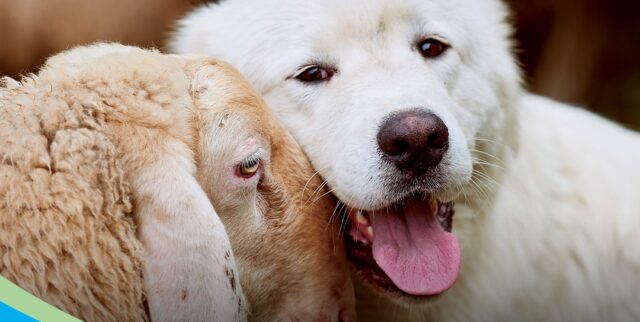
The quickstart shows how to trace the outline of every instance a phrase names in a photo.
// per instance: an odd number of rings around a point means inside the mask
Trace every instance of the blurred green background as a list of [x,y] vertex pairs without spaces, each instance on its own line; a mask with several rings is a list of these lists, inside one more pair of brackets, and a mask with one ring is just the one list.
[[[640,0],[506,0],[514,11],[513,20],[515,25],[518,53],[530,90],[569,103],[580,105],[636,129],[640,129]],[[101,40],[116,41],[144,46],[162,47],[175,20],[205,0],[0,0],[0,74],[14,76],[35,71],[47,56],[75,45]]]

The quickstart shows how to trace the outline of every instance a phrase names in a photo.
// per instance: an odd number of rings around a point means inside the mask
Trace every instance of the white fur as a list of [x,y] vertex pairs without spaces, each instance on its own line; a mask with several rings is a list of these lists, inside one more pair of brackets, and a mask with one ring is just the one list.
[[[450,148],[427,190],[442,199],[456,198],[454,230],[463,245],[463,266],[459,282],[437,301],[403,301],[376,293],[361,283],[359,290],[359,314],[362,321],[442,321],[640,321],[640,202],[636,196],[640,185],[640,171],[635,163],[640,159],[640,136],[586,112],[522,92],[518,69],[511,55],[506,7],[498,0],[322,0],[307,2],[288,0],[230,0],[198,10],[183,20],[171,46],[175,52],[214,54],[233,63],[251,80],[295,137],[338,198],[351,207],[373,209],[389,204],[411,190],[400,192],[387,189],[396,170],[380,162],[375,137],[382,120],[392,112],[417,106],[438,114],[448,126],[451,136]],[[335,66],[339,72],[327,84],[305,85],[291,78],[306,64],[319,62]],[[427,36],[442,37],[452,46],[443,57],[426,61],[414,50],[417,39]]]

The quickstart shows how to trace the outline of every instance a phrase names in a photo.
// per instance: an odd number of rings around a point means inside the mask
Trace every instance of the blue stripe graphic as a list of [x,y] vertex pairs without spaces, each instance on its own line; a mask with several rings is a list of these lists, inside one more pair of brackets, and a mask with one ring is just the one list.
[[12,308],[0,301],[0,321],[5,322],[36,322],[38,321]]

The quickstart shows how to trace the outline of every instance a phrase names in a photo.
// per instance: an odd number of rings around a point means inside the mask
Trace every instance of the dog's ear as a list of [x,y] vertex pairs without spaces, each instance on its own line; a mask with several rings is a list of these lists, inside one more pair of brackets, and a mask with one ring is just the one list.
[[168,51],[174,53],[202,53],[215,54],[215,48],[222,48],[221,46],[217,46],[216,41],[221,38],[219,33],[224,33],[223,25],[225,17],[220,12],[220,7],[225,4],[215,3],[217,4],[208,4],[193,11],[185,17],[177,22],[166,46]]

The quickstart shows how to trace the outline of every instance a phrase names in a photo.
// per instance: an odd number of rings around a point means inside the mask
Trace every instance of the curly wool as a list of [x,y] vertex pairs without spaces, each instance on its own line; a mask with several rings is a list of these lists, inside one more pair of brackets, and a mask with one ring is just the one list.
[[[163,57],[155,53],[139,50],[139,55],[114,71],[106,64],[87,71],[77,71],[60,59],[52,58],[39,74],[25,78],[20,83],[6,78],[0,88],[0,274],[45,301],[81,319],[95,321],[117,321],[146,320],[141,243],[136,237],[136,227],[133,216],[132,195],[126,174],[135,165],[121,156],[127,138],[117,137],[107,121],[121,124],[133,119],[150,127],[166,128],[168,120],[176,120],[167,110],[159,112],[166,102],[185,98],[189,87],[177,75],[184,77],[176,64],[166,64]],[[145,72],[126,77],[128,67],[149,65]],[[184,133],[171,133],[178,137],[189,137]],[[157,68],[162,62],[169,67]],[[135,105],[136,109],[126,109]]]

